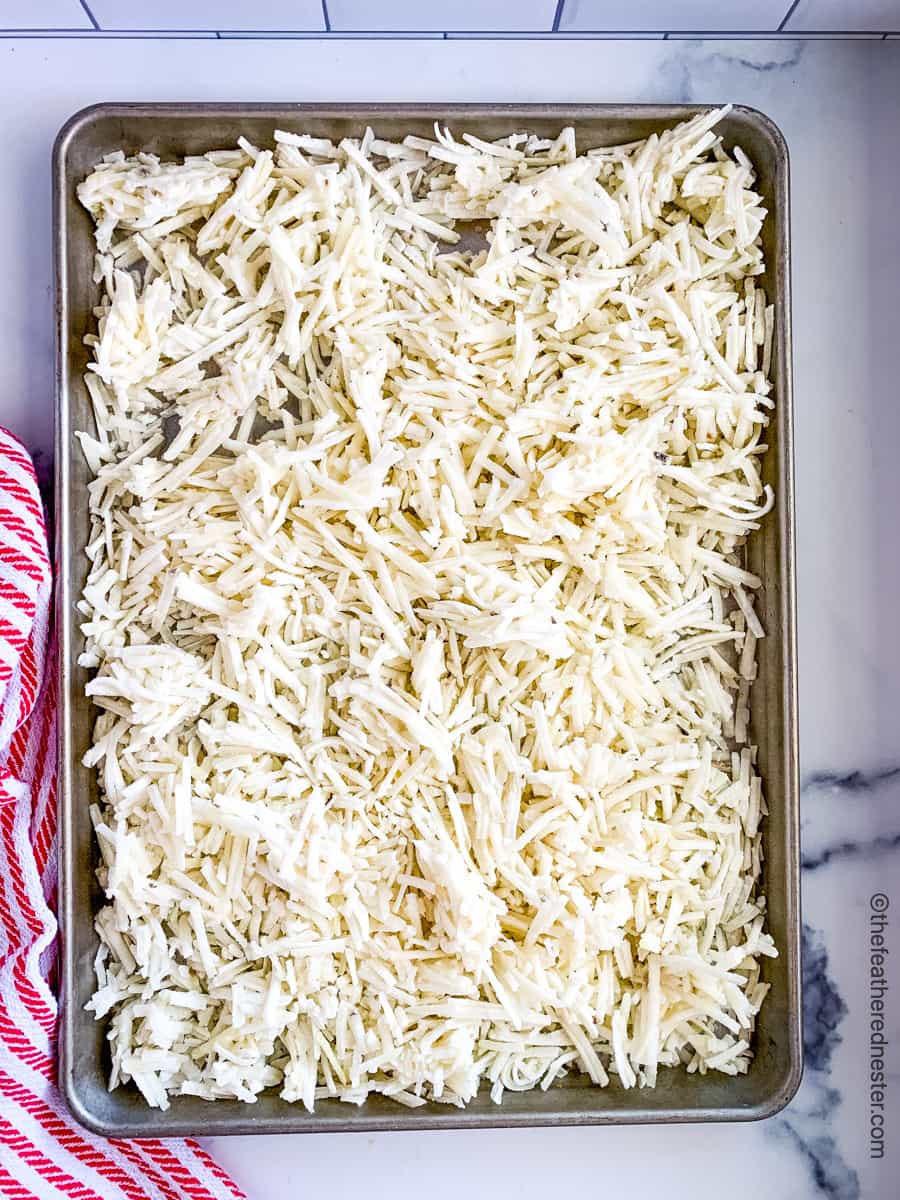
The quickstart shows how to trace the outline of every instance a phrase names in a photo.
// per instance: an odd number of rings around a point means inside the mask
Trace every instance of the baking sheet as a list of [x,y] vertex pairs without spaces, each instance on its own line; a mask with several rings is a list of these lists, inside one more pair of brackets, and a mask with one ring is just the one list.
[[94,875],[97,857],[88,806],[98,799],[95,771],[82,766],[95,715],[83,691],[89,674],[76,664],[82,645],[76,606],[87,572],[88,470],[72,431],[92,428],[91,409],[82,377],[89,357],[82,339],[94,327],[93,224],[76,199],[75,188],[97,161],[112,150],[151,152],[170,159],[233,145],[241,135],[258,145],[270,144],[275,128],[333,138],[360,136],[370,123],[386,139],[431,135],[435,120],[491,141],[519,129],[554,137],[563,125],[574,125],[579,150],[641,138],[695,116],[705,105],[419,105],[185,104],[100,104],[77,113],[58,134],[53,161],[57,345],[56,504],[60,710],[60,921],[62,934],[61,1087],[75,1117],[92,1130],[111,1136],[166,1136],[567,1124],[748,1120],[770,1116],[791,1099],[801,1075],[797,734],[790,327],[788,154],[783,138],[771,121],[756,110],[737,107],[718,125],[727,146],[738,142],[754,162],[768,217],[762,230],[767,270],[761,280],[777,310],[772,365],[775,404],[762,476],[776,491],[776,507],[747,544],[747,565],[765,581],[757,605],[767,635],[758,646],[758,678],[751,692],[751,721],[769,812],[762,830],[769,927],[781,955],[764,961],[763,976],[772,986],[756,1024],[754,1061],[746,1075],[734,1077],[663,1069],[655,1089],[623,1089],[615,1078],[602,1090],[581,1075],[568,1077],[547,1091],[507,1092],[500,1107],[483,1090],[464,1110],[433,1103],[410,1110],[379,1096],[358,1107],[335,1100],[317,1102],[315,1114],[266,1092],[255,1104],[176,1097],[165,1113],[148,1107],[133,1084],[108,1092],[110,1062],[105,1025],[83,1010],[94,989],[93,961],[98,944],[92,921],[103,899]]

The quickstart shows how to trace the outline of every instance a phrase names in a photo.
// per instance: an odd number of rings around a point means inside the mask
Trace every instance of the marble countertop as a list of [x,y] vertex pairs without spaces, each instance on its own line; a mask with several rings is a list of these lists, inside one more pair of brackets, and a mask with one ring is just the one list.
[[[900,501],[897,315],[900,311],[900,244],[896,217],[900,180],[900,41],[625,42],[595,41],[234,41],[22,39],[0,41],[0,325],[6,332],[0,367],[0,421],[19,434],[49,469],[53,402],[49,153],[55,132],[69,114],[92,101],[117,99],[284,100],[736,101],[767,111],[786,133],[792,160],[795,383],[803,828],[806,1073],[799,1094],[781,1115],[753,1125],[355,1135],[219,1140],[212,1149],[254,1200],[288,1200],[300,1195],[451,1198],[512,1193],[524,1200],[556,1193],[590,1196],[625,1190],[630,1198],[766,1200],[892,1200],[900,1157],[900,671],[900,625],[894,613],[900,589]],[[887,1083],[884,1159],[870,1158],[871,896],[888,897],[886,935],[893,953],[893,985],[883,1003]]]

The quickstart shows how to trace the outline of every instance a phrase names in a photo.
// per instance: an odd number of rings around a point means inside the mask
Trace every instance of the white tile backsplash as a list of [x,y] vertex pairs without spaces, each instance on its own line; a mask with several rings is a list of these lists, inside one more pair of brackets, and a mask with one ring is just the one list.
[[88,16],[78,0],[40,0],[39,4],[31,0],[0,0],[0,29],[91,29],[92,25]]
[[786,30],[792,33],[840,31],[900,32],[900,0],[800,0],[786,24]]
[[91,10],[103,30],[171,30],[324,31],[325,25],[321,0],[188,0],[88,0]]
[[323,35],[329,29],[336,35],[440,33],[452,36],[553,34],[565,36],[632,34],[682,37],[737,33],[767,37],[782,29],[785,36],[892,34],[900,33],[900,0],[800,0],[792,9],[791,0],[559,0],[409,0],[84,0],[0,0],[0,31],[92,31],[92,15],[103,32],[124,35],[154,33],[290,34]]
[[663,31],[667,32],[736,31],[767,31],[776,30],[789,7],[791,0],[566,0],[559,28],[565,31]]
[[332,31],[482,31],[505,32],[549,32],[552,28],[557,0],[328,0],[327,5]]

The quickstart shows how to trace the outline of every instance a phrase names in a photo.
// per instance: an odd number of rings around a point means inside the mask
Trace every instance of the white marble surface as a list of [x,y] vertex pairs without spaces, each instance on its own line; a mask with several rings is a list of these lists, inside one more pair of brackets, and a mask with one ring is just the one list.
[[[900,409],[897,380],[900,255],[896,208],[900,184],[900,45],[896,42],[353,42],[0,40],[0,325],[6,333],[0,365],[0,419],[47,458],[52,422],[49,152],[55,131],[71,111],[99,99],[733,100],[762,107],[780,124],[790,144],[793,162],[798,555],[807,972],[807,1071],[801,1091],[785,1113],[760,1125],[248,1139],[216,1142],[213,1150],[255,1200],[288,1200],[301,1195],[413,1197],[593,1195],[624,1190],[632,1200],[654,1197],[766,1200],[891,1200],[898,1195],[900,1080],[900,626],[894,612],[900,588]],[[888,992],[888,1152],[881,1163],[868,1159],[867,901],[875,891],[892,896],[893,993]]]

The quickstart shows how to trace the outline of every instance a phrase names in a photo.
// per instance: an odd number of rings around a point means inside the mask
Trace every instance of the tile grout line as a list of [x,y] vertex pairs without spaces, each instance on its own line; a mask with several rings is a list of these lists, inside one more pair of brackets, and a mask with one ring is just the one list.
[[153,29],[135,30],[102,28],[97,24],[89,30],[72,27],[29,28],[23,27],[0,28],[0,37],[6,40],[17,38],[90,38],[99,33],[98,41],[109,38],[151,40],[155,38],[170,40],[203,38],[229,40],[269,39],[274,40],[342,40],[480,40],[628,40],[636,38],[643,40],[778,40],[885,40],[900,36],[900,31],[861,30],[845,31],[691,31],[558,31],[556,38],[553,31],[465,30],[445,32],[436,31],[364,30],[271,30]]
[[142,41],[161,40],[169,41],[178,40],[215,40],[219,36],[214,30],[198,31],[118,31],[70,28],[64,29],[0,29],[0,40],[8,41],[23,40],[92,40],[96,42],[108,40],[138,40]]
[[[427,38],[472,38],[518,40],[548,40],[554,32],[560,33],[560,39],[599,40],[632,39],[661,40],[678,38],[700,40],[711,38],[718,40],[777,40],[781,37],[801,40],[812,38],[852,39],[866,37],[878,40],[894,35],[892,31],[870,30],[831,30],[785,31],[779,29],[767,30],[654,30],[603,29],[562,31],[492,29],[458,30],[447,31],[414,29],[350,29],[334,30],[329,28],[328,32],[338,39],[345,37],[382,39],[420,37]],[[300,35],[311,37],[321,36],[321,32],[314,30],[229,30],[224,32],[233,36]],[[151,35],[155,30],[126,31],[115,32],[137,32]],[[210,32],[202,29],[191,32]],[[158,32],[179,32],[171,30]]]
[[793,0],[778,27],[778,32],[783,32],[789,20],[793,15],[799,3],[799,0]]
[[86,0],[79,0],[80,6],[89,19],[95,31],[100,31],[100,26],[89,6]]

